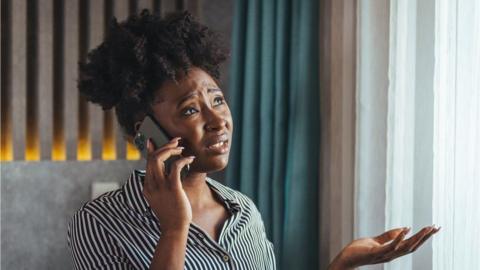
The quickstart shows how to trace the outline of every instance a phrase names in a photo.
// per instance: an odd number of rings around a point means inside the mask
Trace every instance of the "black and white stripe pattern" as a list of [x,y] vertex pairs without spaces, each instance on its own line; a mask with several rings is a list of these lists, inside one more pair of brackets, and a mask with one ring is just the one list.
[[[67,236],[68,245],[72,253],[75,269],[148,269],[161,233],[156,216],[150,208],[142,193],[145,171],[135,170],[127,181],[120,189],[106,193],[96,199],[86,203],[75,214],[69,223]],[[216,181],[207,177],[207,182],[210,188],[222,199],[230,214],[224,225],[220,235],[218,243],[195,224],[191,224],[188,236],[184,269],[275,269],[275,258],[272,243],[267,239],[260,214],[255,205],[246,195],[227,187]]]

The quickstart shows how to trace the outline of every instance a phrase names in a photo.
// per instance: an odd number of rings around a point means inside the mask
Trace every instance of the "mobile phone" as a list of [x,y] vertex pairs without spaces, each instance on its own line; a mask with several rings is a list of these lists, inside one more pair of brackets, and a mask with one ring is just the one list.
[[[141,124],[133,141],[136,148],[140,151],[143,158],[147,160],[147,139],[150,138],[154,145],[155,149],[164,145],[169,142],[172,138],[159,124],[153,116],[147,115],[143,120]],[[177,155],[169,157],[164,163],[166,172],[168,175],[170,172],[171,166],[174,161],[178,160],[182,156]],[[182,168],[181,173],[181,180],[188,174],[190,167],[188,163],[187,165]]]

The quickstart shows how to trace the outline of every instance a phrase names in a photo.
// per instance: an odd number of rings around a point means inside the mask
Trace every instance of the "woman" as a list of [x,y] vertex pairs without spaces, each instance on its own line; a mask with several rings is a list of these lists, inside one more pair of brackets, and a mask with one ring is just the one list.
[[[267,239],[260,214],[253,202],[246,196],[207,177],[207,173],[224,169],[228,163],[229,151],[232,141],[233,123],[229,108],[217,83],[219,76],[219,65],[227,56],[213,33],[195,21],[187,12],[174,14],[163,19],[144,11],[139,17],[133,16],[121,24],[114,22],[105,41],[89,54],[86,64],[81,65],[79,89],[89,101],[99,104],[105,109],[115,108],[117,118],[129,141],[134,137],[144,117],[150,114],[174,139],[165,145],[155,146],[149,140],[147,144],[148,154],[145,171],[135,170],[122,188],[105,194],[83,205],[69,223],[68,242],[76,269],[276,269],[272,243]],[[395,229],[376,237],[356,240],[343,249],[330,265],[330,269],[349,269],[361,265],[385,262],[413,251],[439,229],[428,227],[404,242],[408,229]],[[164,161],[173,156],[182,156],[173,163],[170,173],[165,172]],[[189,164],[190,170],[185,178],[181,180],[180,171]]]

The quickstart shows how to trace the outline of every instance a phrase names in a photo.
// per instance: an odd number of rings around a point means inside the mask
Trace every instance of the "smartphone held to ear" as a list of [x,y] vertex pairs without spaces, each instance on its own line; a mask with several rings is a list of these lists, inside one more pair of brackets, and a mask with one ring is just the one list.
[[[142,122],[140,126],[134,139],[134,143],[136,147],[141,153],[142,156],[145,160],[147,157],[147,139],[150,138],[154,145],[155,149],[161,147],[170,141],[172,138],[158,123],[151,115],[147,115]],[[165,169],[167,174],[171,173],[170,172],[172,163],[182,157],[177,155],[176,156],[172,156],[165,161]],[[186,165],[181,171],[181,179],[183,180],[189,171],[189,165]]]

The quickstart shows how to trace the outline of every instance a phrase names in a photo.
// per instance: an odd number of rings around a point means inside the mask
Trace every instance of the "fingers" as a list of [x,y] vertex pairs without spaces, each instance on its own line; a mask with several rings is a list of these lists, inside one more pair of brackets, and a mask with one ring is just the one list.
[[403,254],[401,255],[408,253],[414,245],[418,244],[422,239],[432,231],[433,227],[424,227],[417,233],[408,239],[404,241],[401,244],[398,249],[398,253]]
[[168,178],[169,181],[173,188],[174,187],[180,187],[181,185],[181,171],[186,165],[190,164],[194,161],[195,157],[196,156],[191,156],[187,157],[183,157],[179,159],[172,163],[171,168],[170,174]]
[[150,137],[147,141],[147,154],[151,154],[155,152],[155,151],[159,151],[164,148],[175,147],[177,147],[179,142],[181,138],[179,137],[175,137],[177,138],[174,138],[160,148],[161,149],[156,150],[155,146],[153,142]]
[[379,263],[389,262],[394,259],[405,255],[413,252],[419,247],[434,234],[439,231],[440,228],[435,228],[432,226],[430,227],[426,227],[421,230],[416,234],[408,239],[402,242],[398,248],[384,255],[378,262]]
[[385,232],[380,235],[374,237],[375,241],[380,242],[378,243],[382,244],[386,243],[397,237],[401,232],[405,230],[405,228],[397,228]]
[[384,245],[374,250],[375,257],[381,258],[382,257],[386,254],[397,249],[400,243],[401,243],[405,236],[410,230],[410,228],[403,228],[400,233],[396,236],[392,242],[386,245]]
[[172,156],[181,154],[184,148],[185,147],[178,147],[178,142],[180,138],[177,137],[172,140],[160,148],[155,150],[151,139],[147,139],[147,154],[148,152],[147,160],[146,169],[152,177],[145,177],[145,183],[148,187],[152,188],[156,188],[159,184],[163,184],[166,178],[165,173],[165,166],[164,162]]
[[431,232],[424,236],[421,241],[420,241],[411,248],[411,252],[413,252],[417,250],[422,244],[432,236],[438,232],[441,228],[441,227],[437,228],[433,228]]

